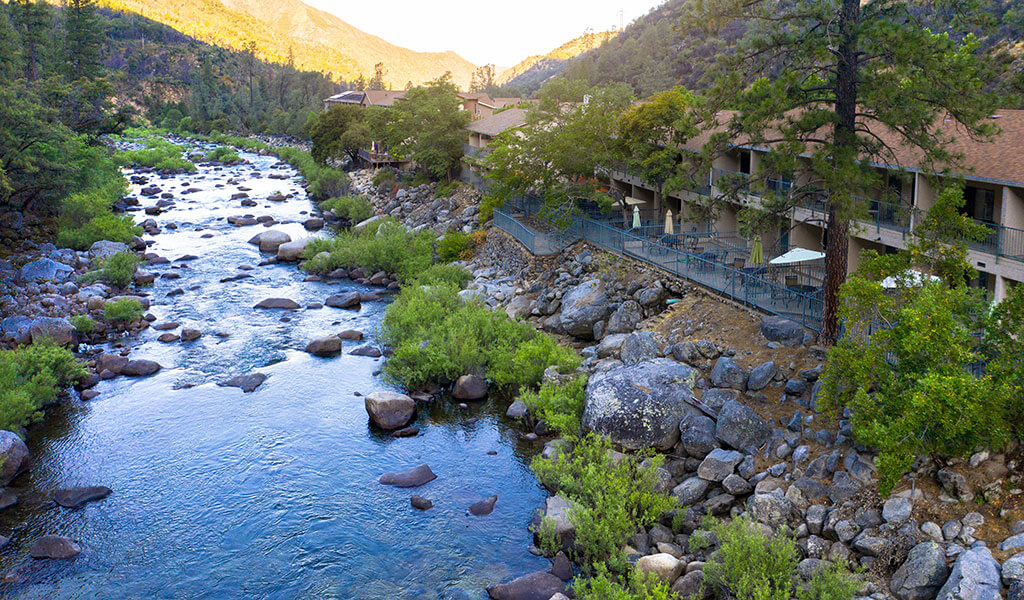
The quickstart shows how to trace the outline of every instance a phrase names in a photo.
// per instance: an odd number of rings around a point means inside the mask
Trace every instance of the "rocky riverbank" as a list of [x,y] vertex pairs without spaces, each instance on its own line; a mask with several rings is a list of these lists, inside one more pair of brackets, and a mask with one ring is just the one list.
[[[918,460],[910,477],[886,500],[877,495],[872,452],[854,443],[848,413],[833,421],[819,412],[817,402],[825,349],[811,345],[812,336],[790,320],[756,315],[646,266],[578,244],[556,257],[536,258],[494,227],[487,229],[487,242],[465,266],[474,275],[465,292],[582,348],[588,382],[583,424],[627,450],[655,448],[668,455],[661,475],[664,486],[683,506],[682,520],[668,520],[636,535],[625,549],[640,568],[666,578],[684,598],[702,589],[701,569],[716,547],[689,543],[705,516],[725,518],[745,513],[773,530],[785,529],[794,533],[802,555],[800,571],[807,579],[827,561],[846,561],[865,570],[862,598],[912,600],[1024,597],[1024,513],[1021,448],[1012,446],[1004,455],[981,450],[967,461]],[[429,227],[440,233],[472,230],[476,195],[464,188],[452,198],[434,199],[428,186],[395,191],[373,187],[366,172],[354,175],[355,186],[382,211],[416,227]],[[493,597],[542,597],[552,582],[542,574],[530,574]],[[515,404],[508,411],[533,435],[546,441],[544,453],[555,453],[563,441],[550,439],[546,426]],[[574,537],[564,502],[555,497],[542,509],[567,539]]]

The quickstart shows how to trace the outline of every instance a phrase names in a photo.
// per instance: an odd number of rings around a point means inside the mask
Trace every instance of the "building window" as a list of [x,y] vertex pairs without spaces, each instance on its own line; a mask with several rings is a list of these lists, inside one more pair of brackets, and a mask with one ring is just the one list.
[[980,188],[972,186],[967,186],[965,190],[965,201],[964,211],[969,217],[990,223],[994,223],[995,191],[991,189]]
[[751,174],[751,152],[746,150],[741,150],[739,158],[740,158],[740,173]]

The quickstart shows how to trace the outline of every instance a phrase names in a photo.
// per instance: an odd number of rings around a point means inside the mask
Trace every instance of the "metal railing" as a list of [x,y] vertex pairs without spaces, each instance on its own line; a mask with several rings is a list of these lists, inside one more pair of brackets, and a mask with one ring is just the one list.
[[576,240],[565,232],[551,233],[543,233],[534,231],[521,222],[517,217],[502,210],[495,210],[493,217],[494,225],[517,240],[531,252],[536,255],[547,255],[556,254]]
[[999,257],[1006,257],[1024,262],[1024,230],[983,221],[975,220],[975,222],[988,228],[989,232],[984,240],[969,243],[972,248],[993,254]]

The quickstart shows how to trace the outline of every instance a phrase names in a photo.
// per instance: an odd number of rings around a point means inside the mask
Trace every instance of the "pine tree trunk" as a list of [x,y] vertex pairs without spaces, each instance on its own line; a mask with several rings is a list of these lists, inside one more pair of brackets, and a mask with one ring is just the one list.
[[[856,27],[860,17],[860,0],[843,0],[838,22],[839,40],[837,67],[835,110],[838,118],[834,128],[835,160],[843,160],[852,155],[856,159],[857,143],[856,124],[858,57],[858,43]],[[822,331],[821,336],[826,343],[834,343],[840,335],[840,325],[838,316],[840,287],[845,281],[848,267],[849,221],[841,214],[841,207],[837,206],[837,198],[834,192],[830,196],[828,208],[825,287],[823,297]]]

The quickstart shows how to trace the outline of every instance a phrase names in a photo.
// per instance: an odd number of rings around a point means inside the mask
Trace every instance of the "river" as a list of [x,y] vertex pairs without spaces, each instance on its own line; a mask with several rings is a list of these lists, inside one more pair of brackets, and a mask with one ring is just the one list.
[[[548,566],[546,560],[529,555],[528,521],[546,496],[527,466],[534,448],[505,423],[501,401],[462,408],[442,401],[418,413],[419,437],[399,439],[370,428],[361,395],[390,388],[376,375],[382,360],[347,354],[362,343],[348,341],[341,357],[320,360],[301,351],[310,339],[352,328],[372,336],[386,307],[384,302],[364,303],[359,311],[335,309],[253,310],[253,305],[267,297],[290,297],[304,306],[349,290],[373,291],[350,282],[308,282],[294,265],[262,265],[258,248],[245,242],[264,227],[233,227],[225,217],[248,213],[273,216],[293,239],[308,235],[300,224],[312,210],[295,171],[271,157],[242,154],[249,164],[230,167],[200,166],[197,173],[151,179],[176,202],[155,218],[163,230],[149,250],[173,261],[144,268],[157,274],[180,272],[180,279],[159,278],[149,291],[157,322],[176,321],[204,332],[199,341],[165,344],[155,340],[160,331],[146,330],[133,346],[132,357],[154,359],[165,367],[155,377],[102,381],[96,400],[62,403],[28,434],[33,466],[12,485],[22,501],[0,514],[0,531],[12,540],[0,553],[0,567],[22,581],[3,585],[4,598],[351,598],[355,599],[486,598],[484,586]],[[62,534],[78,540],[84,551],[75,559],[35,561],[28,557],[28,544],[45,534]],[[52,489],[77,485],[105,485],[113,489],[111,496],[78,509],[59,508],[47,498]],[[402,490],[376,483],[382,472],[401,470],[426,462],[439,477],[421,488]],[[254,394],[215,385],[231,376],[257,371],[270,376]],[[492,515],[469,517],[467,506],[493,493],[500,497]],[[260,206],[246,209],[230,196],[244,185]],[[422,512],[409,506],[413,493],[432,499],[435,508]],[[264,199],[278,190],[295,197],[279,204]],[[244,265],[251,278],[221,283]],[[189,262],[173,262],[186,253],[199,257]],[[153,206],[158,198],[141,198],[143,206]]]

